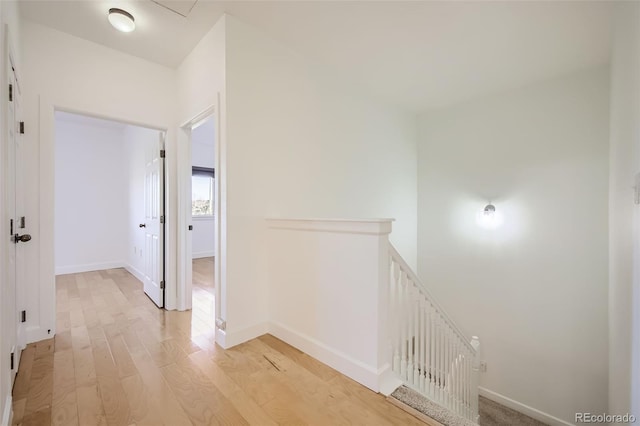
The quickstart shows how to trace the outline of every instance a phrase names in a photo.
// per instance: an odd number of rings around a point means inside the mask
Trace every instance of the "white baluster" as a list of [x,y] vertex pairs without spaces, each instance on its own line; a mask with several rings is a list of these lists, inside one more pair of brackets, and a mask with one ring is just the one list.
[[479,378],[480,356],[480,342],[478,336],[472,336],[471,343],[476,352],[473,361],[473,368],[471,380],[471,402],[473,421],[478,422],[478,386]]
[[471,399],[472,391],[471,387],[473,386],[472,379],[473,357],[470,351],[467,361],[467,402],[469,414],[469,418],[472,419],[473,415],[473,412]]
[[400,328],[400,292],[398,280],[399,280],[399,266],[392,258],[391,265],[392,284],[391,287],[393,296],[392,301],[393,322],[392,327],[393,332],[391,337],[393,344],[393,354],[392,369],[396,374],[400,374],[400,340],[399,336]]
[[448,394],[449,379],[448,376],[449,363],[448,336],[448,327],[446,323],[443,318],[443,339],[442,343],[443,357],[443,377],[444,381],[443,386],[443,402],[445,406],[449,407]]
[[407,286],[409,290],[408,295],[408,305],[405,314],[407,317],[407,350],[408,354],[407,375],[407,380],[409,384],[413,384],[414,374],[413,375],[414,367],[413,340],[415,335],[414,332],[414,317],[413,313],[414,307],[414,293],[415,289],[408,275],[406,276],[407,282]]
[[414,317],[414,322],[413,345],[412,352],[414,357],[413,382],[416,387],[419,387],[419,375],[420,365],[419,352],[420,330],[419,326],[420,300],[419,292],[414,282],[414,296],[413,305],[414,309],[413,313]]
[[467,397],[468,417],[471,418],[472,416],[471,392],[472,383],[471,381],[472,373],[472,359],[471,352],[469,352],[467,359],[467,370],[466,374],[467,378]]
[[458,408],[457,403],[458,405],[457,390],[458,390],[457,383],[457,346],[457,339],[455,334],[452,329],[451,334],[451,348],[452,354],[451,375],[452,379],[451,396],[451,401],[453,409],[457,412]]
[[425,339],[426,335],[425,320],[425,301],[423,297],[420,297],[419,306],[419,339],[418,343],[419,353],[419,365],[420,363],[419,381],[418,386],[423,393],[425,389]]
[[435,399],[436,391],[436,370],[437,366],[436,345],[436,338],[437,334],[436,325],[433,309],[433,307],[430,303],[430,328],[431,332],[430,339],[430,392],[431,396]]
[[451,344],[453,340],[452,336],[453,332],[447,324],[447,334],[445,335],[447,339],[446,347],[447,353],[447,362],[446,366],[447,370],[447,380],[446,384],[447,388],[447,406],[452,407],[453,400],[452,397],[453,387],[451,383],[452,377],[452,373],[451,369],[453,362],[453,353]]
[[439,312],[440,332],[440,336],[439,347],[441,355],[441,364],[440,373],[441,371],[440,380],[440,388],[441,400],[444,404],[445,400],[445,361],[446,342],[445,331],[445,322]]
[[435,357],[434,374],[434,394],[436,401],[440,401],[440,362],[441,358],[440,347],[440,330],[439,317],[434,309],[434,352]]
[[406,327],[407,293],[407,289],[405,279],[405,275],[401,273],[400,276],[401,300],[402,299],[400,316],[401,320],[400,326],[401,332],[401,341],[400,345],[401,349],[401,378],[406,381],[407,377],[407,349],[406,341],[407,343]]
[[450,367],[451,385],[450,394],[451,406],[455,409],[457,402],[456,393],[455,393],[457,389],[456,384],[456,356],[457,350],[456,343],[456,336],[452,328],[450,328],[450,339],[451,363]]
[[456,339],[456,398],[456,402],[457,412],[461,412],[462,408],[462,372],[461,368],[462,354],[463,346],[458,336]]

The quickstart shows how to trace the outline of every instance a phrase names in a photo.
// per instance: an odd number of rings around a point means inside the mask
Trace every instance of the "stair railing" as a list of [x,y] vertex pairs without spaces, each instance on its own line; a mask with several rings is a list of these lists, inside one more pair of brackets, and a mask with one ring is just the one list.
[[435,402],[463,417],[477,423],[478,419],[478,378],[479,362],[478,355],[480,342],[476,335],[469,339],[438,305],[418,278],[392,245],[389,243],[390,263],[389,309],[390,321],[389,336],[391,340],[392,352],[392,370],[405,384]]

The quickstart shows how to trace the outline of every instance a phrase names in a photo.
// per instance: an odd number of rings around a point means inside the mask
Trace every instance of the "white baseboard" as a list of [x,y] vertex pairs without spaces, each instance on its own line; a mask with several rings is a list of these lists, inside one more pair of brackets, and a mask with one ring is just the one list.
[[376,392],[389,390],[394,384],[387,381],[389,366],[385,366],[378,371],[371,367],[314,339],[277,322],[266,322],[235,331],[225,330],[227,331],[216,330],[216,341],[222,348],[227,349],[267,333],[269,333],[302,351],[321,362],[333,368]]
[[479,387],[479,394],[493,401],[524,414],[551,426],[574,426],[573,424],[529,406],[492,391],[483,387]]
[[7,395],[7,397],[5,401],[5,404],[2,417],[2,426],[8,426],[12,424],[13,411],[12,408],[12,397],[11,395]]
[[391,365],[387,363],[380,371],[378,375],[379,389],[379,393],[385,396],[389,396],[398,388],[405,383],[391,370]]
[[140,270],[129,264],[125,264],[127,265],[124,265],[124,268],[140,281],[144,283],[144,276],[143,274]]
[[125,267],[125,263],[122,261],[112,261],[106,262],[79,265],[61,266],[56,266],[55,271],[55,275],[58,275],[87,272],[117,268]]
[[207,251],[203,252],[193,252],[192,254],[192,258],[195,259],[210,257],[214,257],[215,256],[215,252],[213,251]]
[[217,343],[225,349],[227,349],[245,342],[265,334],[269,331],[269,326],[267,322],[261,323],[238,330],[227,330],[221,333],[220,339],[216,336]]
[[269,322],[269,333],[333,368],[376,392],[380,391],[380,379],[385,373],[385,367],[378,371],[373,368],[310,337],[296,331],[282,324],[275,322]]
[[55,325],[50,329],[46,329],[38,325],[39,326],[28,326],[25,330],[25,339],[27,344],[36,342],[52,338],[55,336]]
[[215,332],[215,342],[220,346],[225,349],[229,349],[226,343],[226,332],[216,327]]

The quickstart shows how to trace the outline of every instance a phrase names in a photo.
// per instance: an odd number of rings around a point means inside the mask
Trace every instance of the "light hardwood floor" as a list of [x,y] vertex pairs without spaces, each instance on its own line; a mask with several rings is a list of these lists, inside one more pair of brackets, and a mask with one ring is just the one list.
[[215,303],[214,280],[214,257],[207,257],[205,258],[193,259],[192,263],[193,267],[192,282],[192,335],[195,336],[199,334],[213,332],[215,325]]
[[314,424],[318,425],[357,424],[375,425],[380,424],[409,425],[422,423],[376,394],[272,336],[266,335],[225,351],[214,344],[211,331],[192,334],[192,312],[159,311],[143,293],[141,283],[122,268],[104,271],[57,276],[57,334],[55,338],[30,345],[24,350],[14,389],[14,424],[33,425],[207,425],[224,424],[235,425]]

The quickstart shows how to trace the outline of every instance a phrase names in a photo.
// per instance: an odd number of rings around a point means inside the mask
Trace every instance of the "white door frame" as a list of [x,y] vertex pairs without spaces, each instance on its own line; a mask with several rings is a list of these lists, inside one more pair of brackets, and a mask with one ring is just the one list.
[[[40,264],[39,290],[40,318],[39,325],[32,330],[27,330],[27,341],[32,342],[55,336],[56,316],[54,249],[54,222],[55,190],[54,186],[55,166],[55,111],[61,111],[121,122],[164,132],[167,134],[165,147],[167,158],[174,154],[169,143],[171,131],[165,124],[136,122],[126,118],[111,116],[100,111],[75,106],[60,100],[53,100],[41,94],[39,101],[40,150],[39,205],[40,224],[38,237]],[[175,242],[172,238],[171,226],[175,226],[172,210],[167,201],[165,228],[166,255],[165,260],[165,309],[176,309],[176,284],[173,279],[175,263],[170,260],[175,257]],[[167,161],[165,167],[165,199],[170,201],[170,195],[173,190],[171,183],[171,162]]]
[[210,118],[214,118],[215,137],[214,150],[215,154],[214,225],[215,232],[214,239],[215,254],[214,261],[214,273],[216,337],[217,342],[220,331],[225,329],[224,314],[222,307],[222,292],[224,276],[222,269],[224,264],[225,253],[222,249],[225,237],[222,231],[222,225],[226,212],[223,205],[222,178],[224,172],[221,168],[221,138],[220,102],[218,97],[218,105],[211,105],[180,126],[178,137],[178,194],[178,263],[177,267],[178,279],[178,310],[184,310],[191,309],[192,301],[192,236],[189,228],[192,224],[192,195],[190,190],[192,174],[191,133],[193,128]]

